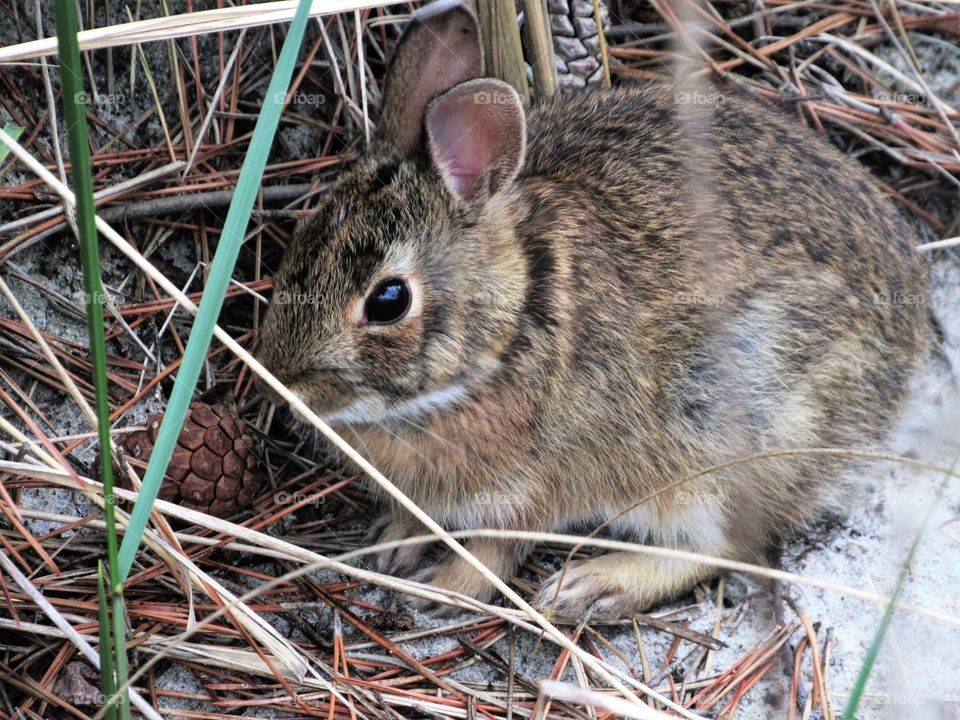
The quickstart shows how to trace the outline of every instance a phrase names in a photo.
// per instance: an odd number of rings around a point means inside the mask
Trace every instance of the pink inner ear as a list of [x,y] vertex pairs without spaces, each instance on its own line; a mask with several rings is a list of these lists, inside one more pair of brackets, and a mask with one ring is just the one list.
[[480,176],[491,161],[491,144],[483,136],[483,130],[472,118],[459,118],[470,124],[465,133],[458,138],[452,136],[464,127],[457,122],[441,131],[442,138],[437,138],[437,143],[443,148],[437,157],[438,164],[445,179],[457,195],[465,199],[471,197]]
[[444,182],[450,191],[462,200],[468,201],[476,194],[481,176],[490,169],[490,191],[495,192],[512,179],[521,162],[525,143],[525,130],[522,111],[515,93],[508,88],[504,91],[496,81],[478,80],[465,83],[436,99],[428,112],[427,123],[431,156]]

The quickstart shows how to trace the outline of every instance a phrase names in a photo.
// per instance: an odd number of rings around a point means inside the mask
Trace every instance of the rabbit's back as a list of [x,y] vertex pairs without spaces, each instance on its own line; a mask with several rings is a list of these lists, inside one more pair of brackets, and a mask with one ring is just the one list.
[[[927,338],[925,269],[912,250],[916,234],[860,167],[790,117],[738,96],[714,96],[711,105],[683,104],[672,90],[631,89],[558,99],[530,111],[528,155],[519,184],[529,201],[527,221],[520,226],[524,246],[543,276],[534,284],[538,314],[527,330],[535,358],[548,357],[558,379],[553,402],[543,401],[552,417],[539,423],[542,447],[580,448],[585,465],[604,476],[612,497],[642,493],[643,489],[737,454],[800,447],[855,447],[880,438],[896,413]],[[738,503],[754,502],[771,517],[797,522],[834,497],[836,486],[824,480],[838,469],[836,462],[819,459],[762,469],[781,476],[764,489],[750,482],[751,471],[737,473]]]
[[666,244],[674,252],[699,247],[704,252],[736,253],[750,258],[753,274],[759,271],[755,257],[767,258],[762,265],[781,269],[784,261],[812,262],[853,278],[893,272],[903,287],[919,281],[924,270],[912,250],[916,234],[865,170],[801,124],[801,120],[738,94],[675,92],[671,86],[648,86],[559,97],[531,109],[528,121],[528,146],[523,176],[560,181],[566,190],[575,186],[591,196],[596,209],[609,211],[596,219],[616,230],[624,222],[623,231],[649,251]]

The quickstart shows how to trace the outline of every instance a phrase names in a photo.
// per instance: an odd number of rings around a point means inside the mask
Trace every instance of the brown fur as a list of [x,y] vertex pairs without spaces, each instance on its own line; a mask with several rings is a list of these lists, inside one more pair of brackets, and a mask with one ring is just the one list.
[[[915,234],[859,167],[792,119],[737,95],[716,95],[705,105],[678,104],[674,89],[648,87],[559,97],[527,111],[525,156],[518,175],[500,188],[485,174],[475,198],[462,202],[445,187],[427,150],[399,154],[387,132],[323,200],[314,217],[301,228],[275,280],[275,296],[311,295],[316,302],[273,302],[264,329],[261,360],[322,416],[369,396],[379,412],[452,384],[465,388],[466,397],[433,412],[338,426],[366,457],[426,511],[448,528],[490,527],[547,531],[578,522],[595,525],[654,491],[714,463],[751,453],[797,447],[867,447],[880,439],[895,415],[926,341],[926,270],[911,250]],[[759,562],[766,546],[838,500],[843,460],[806,456],[742,464],[662,493],[617,526],[631,537],[710,554]],[[616,553],[578,563],[566,574],[557,608],[562,615],[618,617],[676,594],[712,572],[705,566]],[[397,325],[369,329],[356,321],[364,296],[378,279],[408,272],[421,304]],[[453,555],[418,576],[486,600],[493,588]],[[508,578],[529,547],[481,539],[468,546],[497,573]],[[381,566],[401,573],[415,566],[420,555],[410,550],[382,558]],[[423,531],[398,512],[383,537],[392,540]],[[557,577],[544,584],[539,601],[551,600]],[[388,83],[416,82],[390,75]]]

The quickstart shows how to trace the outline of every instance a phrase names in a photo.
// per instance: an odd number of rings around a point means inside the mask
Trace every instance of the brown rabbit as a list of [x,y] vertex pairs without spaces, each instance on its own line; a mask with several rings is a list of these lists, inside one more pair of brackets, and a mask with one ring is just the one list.
[[[260,360],[426,511],[448,529],[495,528],[548,531],[571,525],[594,526],[681,478],[725,460],[763,451],[810,447],[862,448],[878,441],[896,413],[927,340],[925,268],[912,251],[914,233],[859,167],[792,119],[734,94],[656,86],[562,96],[525,109],[509,85],[483,77],[478,25],[469,9],[445,2],[415,13],[389,67],[379,131],[365,156],[340,178],[296,236],[275,278],[275,293],[263,332]],[[662,492],[612,524],[628,538],[729,558],[760,562],[771,543],[839,500],[845,460],[821,455],[782,457],[739,464]],[[564,617],[617,618],[680,593],[715,572],[706,565],[614,552],[569,567],[555,608]],[[449,555],[416,577],[484,600],[494,589],[459,557]],[[467,547],[500,577],[509,578],[531,548],[523,543],[479,539]],[[400,573],[416,568],[423,555],[419,545],[379,558],[380,568]],[[385,541],[423,533],[417,522],[394,510],[381,537]],[[556,575],[544,584],[537,601],[547,606],[557,588]]]

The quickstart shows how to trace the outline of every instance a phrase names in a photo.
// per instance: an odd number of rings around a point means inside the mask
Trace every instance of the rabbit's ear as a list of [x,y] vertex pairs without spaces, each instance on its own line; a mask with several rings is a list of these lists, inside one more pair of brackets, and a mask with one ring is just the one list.
[[430,156],[448,189],[461,201],[470,201],[482,187],[488,195],[493,195],[511,182],[516,176],[523,162],[526,144],[526,119],[519,95],[509,84],[494,79],[478,79],[463,83],[436,98],[428,109],[426,120]]
[[395,49],[385,79],[384,97],[378,132],[379,139],[395,147],[404,155],[411,155],[422,149],[422,128],[425,109],[431,99],[463,81],[483,76],[483,59],[478,21],[472,11],[458,1],[440,0],[424,7],[413,14]]

